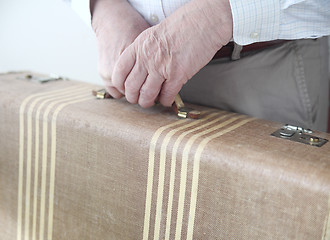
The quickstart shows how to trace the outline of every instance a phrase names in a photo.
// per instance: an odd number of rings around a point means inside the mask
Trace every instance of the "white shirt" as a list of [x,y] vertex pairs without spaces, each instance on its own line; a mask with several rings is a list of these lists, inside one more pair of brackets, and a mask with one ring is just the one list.
[[[230,0],[233,19],[233,40],[240,45],[246,45],[254,42],[267,41],[278,39],[289,39],[316,38],[330,34],[330,0]],[[151,25],[157,24],[170,15],[179,7],[191,0],[127,0],[146,20]],[[87,23],[90,25],[90,19],[89,0],[71,0],[72,7],[83,19]]]

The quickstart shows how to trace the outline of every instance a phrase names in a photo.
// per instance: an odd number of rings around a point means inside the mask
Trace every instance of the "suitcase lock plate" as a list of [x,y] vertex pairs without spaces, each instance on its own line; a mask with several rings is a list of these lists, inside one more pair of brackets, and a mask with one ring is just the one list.
[[329,141],[326,139],[311,135],[313,133],[312,130],[308,129],[304,129],[304,128],[287,124],[284,126],[270,135],[280,138],[289,140],[306,144],[317,147],[321,147],[322,146]]
[[26,79],[32,82],[40,83],[42,83],[40,84],[45,83],[53,81],[63,80],[67,80],[67,79],[57,75],[51,74],[50,75],[45,77],[43,76],[38,76],[30,74],[27,75],[23,78]]

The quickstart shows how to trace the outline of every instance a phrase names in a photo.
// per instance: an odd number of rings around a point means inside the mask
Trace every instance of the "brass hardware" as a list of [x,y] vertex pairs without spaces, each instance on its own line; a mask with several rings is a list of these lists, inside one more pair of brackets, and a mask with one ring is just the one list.
[[[172,108],[179,118],[188,118],[195,119],[199,118],[201,113],[199,111],[186,107],[185,106],[179,94],[176,95],[175,100],[172,106]],[[92,93],[97,99],[113,98],[105,89],[101,89],[97,91],[93,90]]]
[[179,118],[187,118],[188,112],[183,111],[179,111],[177,115],[178,115]]
[[105,97],[105,93],[97,92],[96,98],[97,97],[99,99],[104,99]]
[[173,110],[176,112],[178,117],[181,118],[188,118],[195,119],[199,118],[201,113],[199,111],[186,107],[185,106],[179,94],[177,94],[175,98],[175,100],[172,106]]
[[179,94],[177,94],[174,101],[178,109],[180,109],[184,107],[185,107],[185,106]]
[[[68,80],[67,79],[57,75],[51,74],[50,75],[45,77],[46,76],[36,76],[31,74],[28,74],[22,79],[26,79],[33,82],[42,83],[40,84],[52,81],[64,80]],[[20,78],[22,78],[21,76]]]
[[329,141],[326,139],[320,138],[316,136],[308,135],[312,133],[314,133],[309,129],[305,129],[301,127],[290,125],[287,124],[280,129],[271,134],[273,136],[289,140],[306,144],[313,146],[320,147]]
[[98,99],[113,98],[105,89],[101,89],[96,91],[94,90],[93,89],[92,94]]
[[[201,113],[199,111],[186,107],[185,106],[179,94],[177,94],[175,98],[174,102],[172,106],[173,109],[176,113],[179,118],[188,118],[195,119],[199,118]],[[65,80],[67,80],[65,78],[55,75],[50,74],[48,77],[44,77],[36,76],[31,74],[27,74],[23,79],[27,79],[27,80],[40,83],[45,83],[50,81]],[[93,89],[92,94],[98,99],[113,98],[105,89],[101,89],[96,91],[94,90]]]
[[310,137],[309,141],[310,141],[311,144],[316,144],[320,142],[320,139],[317,137]]
[[97,91],[96,96],[97,99],[104,99],[105,98],[105,94],[106,94],[105,90],[100,90],[102,91]]
[[301,127],[287,124],[284,126],[283,127],[284,129],[291,130],[299,132],[309,133],[309,134],[313,133],[312,130],[308,129],[305,129]]

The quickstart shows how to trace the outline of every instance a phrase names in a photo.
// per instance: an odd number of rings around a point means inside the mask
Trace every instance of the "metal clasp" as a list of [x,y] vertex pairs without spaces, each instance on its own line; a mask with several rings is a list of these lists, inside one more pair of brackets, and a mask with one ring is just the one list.
[[185,118],[198,119],[200,116],[200,111],[195,110],[191,108],[185,107],[185,106],[179,94],[177,94],[175,98],[175,100],[172,106],[172,107],[177,114],[178,117],[181,118]]
[[289,140],[306,144],[313,146],[320,147],[324,145],[328,140],[316,136],[310,135],[310,134],[314,133],[309,129],[305,129],[301,127],[287,124],[284,126],[270,135],[280,138]]
[[30,74],[29,74],[24,77],[24,78],[30,80],[31,82],[44,83],[52,81],[64,80],[68,80],[67,79],[57,75],[51,74],[50,75],[46,77],[42,76],[37,76]]
[[[175,100],[172,106],[172,108],[179,118],[186,118],[197,119],[199,118],[201,114],[200,111],[195,110],[191,108],[185,107],[185,106],[179,94],[176,95]],[[113,98],[105,89],[101,89],[99,90],[93,90],[92,93],[97,99],[100,99]]]
[[96,96],[97,99],[100,99],[113,98],[105,89],[101,89],[99,90],[93,90],[92,93],[95,97]]

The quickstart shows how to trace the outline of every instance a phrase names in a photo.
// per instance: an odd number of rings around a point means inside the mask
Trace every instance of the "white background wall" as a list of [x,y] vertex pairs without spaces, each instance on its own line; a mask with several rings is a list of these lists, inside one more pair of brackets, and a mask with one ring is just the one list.
[[70,7],[70,5],[60,0],[0,0],[0,72],[12,70],[31,70],[44,73],[53,73],[79,80],[102,84],[102,81],[98,75],[97,70],[97,53],[96,40],[92,29],[85,24]]
[[96,40],[91,28],[86,25],[70,7],[69,5],[61,0],[0,0],[0,72],[15,70],[30,70],[45,73],[53,73],[65,76],[74,79],[101,84],[103,83],[97,72],[97,55]]

